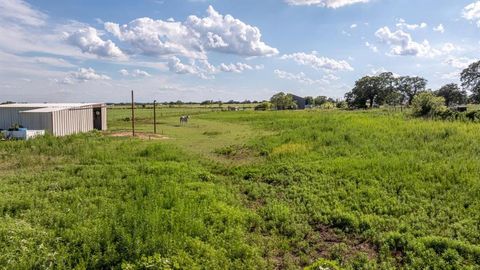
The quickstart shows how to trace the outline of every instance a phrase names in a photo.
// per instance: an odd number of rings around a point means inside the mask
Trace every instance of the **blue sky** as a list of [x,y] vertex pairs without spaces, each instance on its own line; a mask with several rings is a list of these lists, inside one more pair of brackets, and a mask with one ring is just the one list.
[[71,1],[37,0],[33,1],[0,0],[0,101],[100,101],[115,102],[128,101],[129,91],[134,90],[139,101],[173,101],[231,100],[262,100],[281,90],[305,96],[325,95],[340,98],[351,89],[356,79],[384,71],[390,71],[398,75],[419,75],[428,79],[430,88],[435,89],[446,83],[458,82],[458,73],[470,63],[478,60],[480,41],[480,1],[466,0],[261,0],[224,1],[218,0]]

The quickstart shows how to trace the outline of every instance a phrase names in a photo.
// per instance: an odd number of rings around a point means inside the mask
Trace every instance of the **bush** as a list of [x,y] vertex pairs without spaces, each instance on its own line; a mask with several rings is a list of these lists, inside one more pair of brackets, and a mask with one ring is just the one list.
[[471,111],[466,114],[466,117],[470,120],[476,122],[480,121],[480,111]]
[[412,106],[414,116],[423,117],[432,117],[441,114],[447,110],[445,103],[445,99],[442,97],[438,97],[433,94],[429,92],[424,92],[419,94],[413,99]]
[[333,103],[331,102],[327,102],[323,104],[319,107],[322,109],[335,109],[336,107],[337,106]]
[[336,107],[339,109],[348,109],[348,103],[345,101],[340,101],[336,103]]
[[258,111],[263,111],[270,110],[272,108],[272,104],[268,102],[264,102],[254,107],[255,110]]

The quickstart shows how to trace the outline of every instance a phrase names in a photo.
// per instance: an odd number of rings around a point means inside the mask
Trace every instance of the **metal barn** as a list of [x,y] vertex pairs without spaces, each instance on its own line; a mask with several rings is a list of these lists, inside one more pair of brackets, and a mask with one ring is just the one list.
[[297,109],[300,110],[304,110],[306,107],[306,99],[302,97],[294,95],[292,95],[293,100],[295,101],[297,105]]
[[30,130],[44,130],[56,136],[62,136],[91,131],[95,129],[100,130],[107,130],[107,113],[106,104],[102,103],[15,103],[0,105],[0,130],[9,128],[16,124],[20,125]]

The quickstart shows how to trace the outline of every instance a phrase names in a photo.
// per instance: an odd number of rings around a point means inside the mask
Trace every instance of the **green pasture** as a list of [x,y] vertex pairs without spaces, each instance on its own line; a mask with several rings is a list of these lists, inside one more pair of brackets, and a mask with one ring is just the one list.
[[[153,110],[148,106],[136,109],[137,138],[130,138],[130,110],[120,107],[109,109],[108,131],[57,138],[49,136],[26,142],[0,142],[0,268],[13,269],[299,269],[306,267],[313,269],[480,269],[480,125],[476,123],[417,119],[410,117],[407,112],[393,109],[362,111],[318,110],[304,111],[232,112],[192,106],[159,108],[157,112],[157,135],[153,135]],[[180,125],[180,115],[190,115],[189,124]]]

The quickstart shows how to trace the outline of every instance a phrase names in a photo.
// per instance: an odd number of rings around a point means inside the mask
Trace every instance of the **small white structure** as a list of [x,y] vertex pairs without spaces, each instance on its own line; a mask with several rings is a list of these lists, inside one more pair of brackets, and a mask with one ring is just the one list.
[[22,130],[17,130],[13,131],[3,130],[2,132],[3,138],[10,139],[18,139],[27,140],[32,139],[36,137],[45,135],[45,131],[43,130],[32,130],[20,129]]
[[43,130],[57,136],[64,136],[77,133],[88,132],[95,129],[100,130],[107,130],[107,113],[106,104],[102,103],[16,103],[0,105],[0,130],[6,130],[15,125],[20,125],[29,130]]

